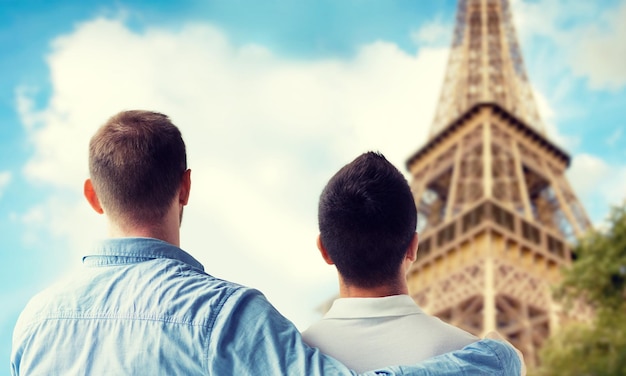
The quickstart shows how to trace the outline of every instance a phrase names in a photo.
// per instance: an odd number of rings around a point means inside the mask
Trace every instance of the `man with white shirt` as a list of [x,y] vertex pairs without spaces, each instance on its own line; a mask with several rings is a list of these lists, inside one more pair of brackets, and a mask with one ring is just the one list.
[[317,245],[325,262],[337,266],[340,296],[321,320],[303,332],[303,339],[310,345],[318,348],[358,371],[366,371],[387,364],[409,364],[462,348],[480,339],[471,334],[424,313],[408,294],[406,273],[416,258],[418,244],[416,207],[407,181],[399,171],[379,153],[369,152],[360,156],[337,172],[329,181],[320,197],[318,216],[320,234],[317,240]]

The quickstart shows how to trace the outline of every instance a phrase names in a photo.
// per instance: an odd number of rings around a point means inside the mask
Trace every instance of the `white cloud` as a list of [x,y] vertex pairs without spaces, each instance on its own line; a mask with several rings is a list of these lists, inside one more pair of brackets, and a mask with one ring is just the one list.
[[176,32],[155,28],[137,34],[116,20],[98,19],[80,25],[73,33],[56,39],[48,59],[51,74],[52,96],[46,108],[34,111],[27,92],[20,92],[21,113],[36,152],[23,170],[28,178],[46,183],[77,198],[66,202],[51,198],[41,210],[54,235],[67,237],[78,254],[82,253],[89,240],[102,235],[101,226],[81,198],[82,181],[87,175],[86,163],[88,138],[110,116],[123,109],[143,108],[165,112],[179,126],[187,143],[192,177],[192,196],[183,221],[182,246],[204,263],[209,273],[261,288],[287,317],[301,326],[309,323],[315,308],[336,289],[334,270],[322,262],[315,247],[317,198],[326,181],[338,168],[369,148],[381,151],[403,171],[405,158],[423,144],[430,126],[445,67],[447,49],[421,48],[418,55],[407,54],[391,43],[379,42],[363,46],[353,58],[310,61],[286,60],[260,45],[234,46],[221,31],[207,24],[190,24]]
[[581,2],[577,2],[564,10],[565,2],[560,0],[539,0],[535,1],[521,0],[514,0],[510,2],[511,4],[512,14],[514,23],[518,36],[522,40],[528,40],[535,36],[548,37],[559,40],[564,33],[558,26],[558,20],[570,17],[571,15],[579,12]]
[[575,156],[567,175],[571,183],[575,189],[583,206],[585,206],[593,221],[598,224],[606,218],[602,217],[607,214],[607,208],[614,205],[619,205],[623,204],[626,197],[624,190],[626,186],[626,165],[613,165],[609,164],[597,156],[583,153]]
[[[587,78],[590,89],[603,90],[617,90],[626,86],[626,25],[623,21],[626,17],[626,0],[620,0],[611,10],[600,6],[594,1],[582,2],[559,0],[517,1],[512,4],[515,19],[521,39],[529,42],[535,37],[546,39],[552,42],[556,48],[551,48],[546,62],[553,66],[569,66],[574,75]],[[548,64],[547,69],[551,68]]]
[[620,127],[622,128],[617,128],[606,140],[606,144],[611,147],[615,146],[621,140],[623,133],[624,127]]
[[18,219],[24,226],[24,231],[21,236],[24,243],[31,245],[36,244],[41,242],[39,233],[38,229],[44,226],[46,222],[46,214],[43,207],[39,205],[38,206],[30,207],[26,212],[19,216],[18,215]]
[[11,172],[7,171],[3,171],[1,172],[0,173],[0,198],[1,198],[4,192],[4,191],[10,182],[12,178],[12,176]]
[[595,89],[602,89],[617,90],[626,86],[626,22],[626,1],[622,1],[619,6],[606,12],[596,23],[580,29],[576,34],[576,43],[572,43],[573,53],[572,66],[575,74],[588,77],[590,88]]
[[535,88],[533,91],[533,97],[542,121],[546,136],[562,148],[569,149],[576,147],[579,143],[579,139],[574,136],[561,133],[558,128],[557,123],[557,117],[546,96],[541,92]]
[[454,29],[454,25],[443,23],[439,18],[426,23],[417,30],[413,31],[411,34],[411,39],[418,45],[444,46],[448,48],[451,42],[452,33]]

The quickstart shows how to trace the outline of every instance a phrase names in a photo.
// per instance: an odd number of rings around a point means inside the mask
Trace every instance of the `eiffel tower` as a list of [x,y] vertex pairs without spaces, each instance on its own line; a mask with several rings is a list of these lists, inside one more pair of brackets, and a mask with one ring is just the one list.
[[495,329],[522,351],[529,366],[538,364],[537,350],[557,326],[562,315],[550,294],[550,286],[559,280],[561,267],[568,265],[572,258],[570,244],[590,227],[590,222],[564,175],[570,161],[569,155],[547,138],[534,101],[517,40],[508,0],[459,0],[454,33],[445,79],[428,142],[411,156],[406,163],[412,178],[411,184],[418,212],[420,242],[417,259],[408,275],[409,288],[414,299],[426,311],[479,336]]

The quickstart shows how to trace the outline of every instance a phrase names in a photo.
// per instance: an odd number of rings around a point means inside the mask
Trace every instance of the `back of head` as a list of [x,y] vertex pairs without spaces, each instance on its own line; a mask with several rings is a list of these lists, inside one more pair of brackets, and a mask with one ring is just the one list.
[[377,287],[396,280],[402,263],[415,232],[417,220],[416,208],[411,191],[405,178],[384,156],[378,153],[368,152],[360,156],[337,172],[330,180],[322,192],[319,204],[318,217],[321,241],[345,282],[361,287]]
[[89,167],[92,183],[104,210],[112,219],[126,225],[155,223],[165,216],[180,186],[182,177],[187,168],[185,145],[179,130],[166,115],[145,111],[123,111],[112,117],[102,125],[91,139],[89,146]]

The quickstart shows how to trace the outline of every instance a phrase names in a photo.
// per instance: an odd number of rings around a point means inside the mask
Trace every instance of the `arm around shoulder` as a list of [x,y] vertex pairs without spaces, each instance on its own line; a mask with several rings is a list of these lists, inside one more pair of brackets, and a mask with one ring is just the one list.
[[[323,375],[352,375],[356,374],[338,361],[305,344],[297,328],[276,310],[259,291],[247,288],[240,288],[226,299],[212,326],[207,345],[207,369],[210,374],[269,374],[283,375],[288,374]],[[366,373],[372,375],[413,375],[417,376],[446,375],[520,375],[520,361],[513,348],[505,343],[489,339],[484,339],[467,346],[461,350],[439,356],[411,366],[396,366]]]
[[501,376],[520,375],[522,368],[522,363],[515,349],[510,345],[504,342],[490,339],[483,339],[466,346],[462,349],[434,357],[422,362],[416,367],[401,367],[404,375],[454,376],[475,375],[497,375]]

